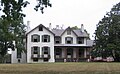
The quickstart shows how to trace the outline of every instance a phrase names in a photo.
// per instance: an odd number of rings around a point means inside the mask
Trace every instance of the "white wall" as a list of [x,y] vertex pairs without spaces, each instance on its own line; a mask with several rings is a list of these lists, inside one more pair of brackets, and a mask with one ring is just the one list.
[[68,37],[72,37],[73,39],[73,44],[76,44],[76,37],[77,37],[71,30],[71,35],[67,35],[67,31],[65,32],[64,33],[61,38],[62,40],[61,44],[65,44],[65,38]]
[[17,50],[16,48],[13,52],[12,50],[11,59],[11,63],[19,63],[18,60],[19,59],[20,59],[20,63],[26,63],[26,55],[23,51],[21,54],[21,58],[17,58]]
[[[42,53],[42,47],[46,46],[50,47],[50,55],[51,57],[48,62],[55,62],[54,57],[54,35],[46,29],[44,28],[43,27],[43,31],[39,31],[37,27],[36,29],[31,32],[27,35],[27,63],[33,63],[33,60],[31,58],[31,47],[36,46],[40,47],[40,56]],[[36,34],[40,35],[40,42],[31,42],[31,35],[34,35],[32,34]],[[49,35],[50,35],[50,42],[42,42],[42,35],[46,35],[44,34]],[[38,62],[43,62],[43,60],[41,59],[39,59]]]

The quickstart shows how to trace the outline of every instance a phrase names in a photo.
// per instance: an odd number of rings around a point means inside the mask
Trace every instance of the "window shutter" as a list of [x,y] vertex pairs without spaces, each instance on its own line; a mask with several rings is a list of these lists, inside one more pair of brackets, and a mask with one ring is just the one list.
[[40,36],[38,34],[38,42],[40,42]]
[[33,55],[33,53],[34,47],[31,47],[31,55]]
[[48,55],[50,55],[50,47],[48,47]]
[[42,35],[42,42],[44,42],[44,35]]
[[31,42],[33,42],[33,34],[31,37]]
[[50,42],[50,36],[48,34],[48,42]]
[[40,47],[38,47],[38,51],[37,49],[38,52],[38,55],[40,55]]
[[65,44],[67,44],[67,36],[65,39]]
[[71,36],[71,41],[72,39],[71,43],[73,44],[73,38]]
[[42,47],[42,55],[44,55],[44,47]]

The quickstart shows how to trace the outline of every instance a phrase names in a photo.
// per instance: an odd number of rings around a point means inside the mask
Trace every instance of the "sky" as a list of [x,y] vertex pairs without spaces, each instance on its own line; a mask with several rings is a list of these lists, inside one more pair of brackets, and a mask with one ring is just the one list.
[[52,5],[52,7],[47,7],[49,8],[44,9],[44,13],[43,15],[40,11],[36,12],[34,9],[34,7],[36,4],[37,3],[36,0],[27,0],[31,3],[22,11],[26,14],[26,17],[24,19],[24,23],[27,24],[27,21],[30,21],[30,25],[31,29],[32,29],[37,26],[37,25],[42,24],[47,27],[49,26],[49,22],[50,23],[52,24],[52,28],[55,28],[57,24],[58,25],[62,26],[62,24],[64,28],[67,28],[68,26],[72,27],[74,26],[78,26],[80,28],[82,23],[84,25],[84,29],[86,29],[90,35],[90,37],[93,41],[94,37],[94,33],[96,29],[96,24],[103,18],[106,13],[110,11],[113,6],[114,5],[119,2],[120,2],[120,0],[50,0],[50,1]]

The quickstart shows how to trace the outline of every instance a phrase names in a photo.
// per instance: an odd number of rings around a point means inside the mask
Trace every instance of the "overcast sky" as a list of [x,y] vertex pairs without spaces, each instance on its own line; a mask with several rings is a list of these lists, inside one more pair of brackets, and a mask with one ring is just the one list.
[[36,0],[28,0],[32,4],[28,5],[28,7],[24,9],[24,13],[26,14],[25,21],[24,19],[25,25],[27,21],[30,21],[30,25],[31,29],[35,27],[40,24],[42,24],[46,26],[47,28],[49,25],[49,23],[51,23],[53,28],[57,27],[56,26],[56,25],[60,25],[60,26],[64,25],[64,29],[65,28],[69,26],[74,27],[72,26],[76,26],[81,27],[81,24],[84,24],[84,28],[87,30],[90,35],[90,38],[93,39],[95,39],[92,36],[95,31],[96,27],[96,25],[99,21],[100,20],[101,20],[106,13],[107,11],[108,13],[113,6],[114,5],[119,2],[120,2],[120,0],[50,0],[52,4],[52,5],[51,9],[49,6],[48,8],[44,10],[44,14],[40,14],[42,13],[40,11],[36,12],[34,9],[34,7],[36,4]]

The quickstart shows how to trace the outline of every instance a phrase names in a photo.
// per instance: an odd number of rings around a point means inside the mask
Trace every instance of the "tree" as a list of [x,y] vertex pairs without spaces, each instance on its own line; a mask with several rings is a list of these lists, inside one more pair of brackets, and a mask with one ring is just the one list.
[[75,30],[79,29],[78,26],[71,27],[73,28],[71,29]]
[[[1,4],[0,9],[2,13],[3,13],[0,18],[0,54],[2,62],[4,62],[4,58],[7,53],[9,47],[10,48],[11,48],[13,51],[16,47],[18,51],[19,50],[20,52],[24,50],[25,51],[24,41],[25,37],[25,26],[23,20],[23,19],[25,16],[25,14],[21,11],[23,11],[23,7],[24,8],[28,5],[26,4],[31,4],[27,1],[21,0],[0,0],[0,6]],[[48,0],[37,0],[38,4],[39,5],[36,5],[34,9],[35,9],[37,12],[39,8],[43,14],[43,9],[48,6],[52,7],[51,6],[50,1]],[[13,41],[15,41],[15,45],[14,46]]]
[[114,5],[110,12],[107,13],[103,18],[97,25],[97,30],[95,32],[96,38],[95,36],[95,41],[96,45],[94,50],[93,51],[97,53],[96,57],[98,56],[102,56],[104,58],[111,56],[117,61],[120,61],[119,57],[120,59],[120,1],[118,4]]

